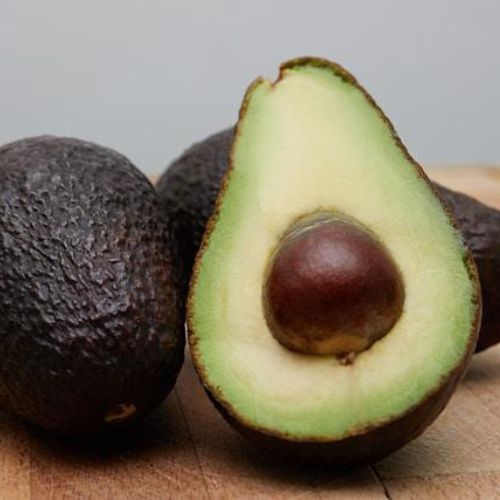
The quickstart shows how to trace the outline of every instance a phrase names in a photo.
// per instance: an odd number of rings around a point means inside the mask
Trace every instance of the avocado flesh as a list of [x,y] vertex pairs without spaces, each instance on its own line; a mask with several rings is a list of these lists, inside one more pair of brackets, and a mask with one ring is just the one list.
[[[189,340],[195,365],[208,392],[239,427],[286,441],[337,442],[383,426],[409,414],[432,395],[441,392],[446,401],[451,394],[449,382],[454,385],[465,368],[465,361],[474,346],[478,313],[477,282],[469,256],[446,213],[421,172],[398,141],[391,126],[350,75],[337,66],[318,60],[299,60],[284,65],[277,83],[259,80],[251,86],[244,101],[231,154],[229,173],[218,199],[217,209],[209,224],[193,275],[188,308]],[[300,217],[324,210],[339,211],[361,222],[383,241],[400,269],[405,285],[404,312],[392,330],[368,350],[360,354],[352,365],[344,366],[332,356],[309,356],[291,352],[277,343],[267,328],[261,305],[262,282],[269,255],[287,228]],[[378,455],[374,449],[362,453],[365,459]],[[409,431],[400,437],[400,445],[413,436]]]
[[175,268],[159,200],[152,186],[142,173],[122,155],[97,145],[74,139],[38,137],[11,143],[0,148],[0,371],[0,407],[42,427],[63,433],[90,433],[110,430],[137,420],[161,402],[173,386],[183,359],[183,315],[175,277]]
[[482,291],[482,318],[476,352],[486,349],[500,342],[500,211],[486,205],[464,194],[455,192],[440,186],[440,192],[453,212],[466,244],[469,248],[477,265]]
[[[228,166],[228,159],[235,129],[229,128],[213,135],[187,149],[181,156],[170,165],[158,181],[157,189],[163,202],[166,216],[172,228],[173,238],[178,249],[178,260],[183,263],[184,271],[181,279],[185,290],[190,278],[195,257],[200,245],[205,227],[213,211],[218,193]],[[451,209],[467,246],[472,253],[479,272],[482,292],[483,306],[481,326],[476,353],[500,342],[500,292],[498,286],[500,279],[500,211],[486,205],[465,194],[456,192],[434,183],[435,188]]]

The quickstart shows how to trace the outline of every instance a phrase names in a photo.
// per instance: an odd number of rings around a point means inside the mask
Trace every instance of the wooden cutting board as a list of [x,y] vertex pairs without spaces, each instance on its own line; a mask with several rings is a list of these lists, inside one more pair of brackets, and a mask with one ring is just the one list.
[[[96,443],[61,442],[48,435],[0,414],[0,499],[49,499],[90,498],[94,499],[207,498],[351,498],[355,499],[400,498],[479,498],[492,499],[500,496],[500,346],[474,357],[468,374],[446,410],[422,436],[389,458],[372,466],[341,475],[300,465],[278,463],[272,457],[257,450],[231,429],[213,408],[198,383],[188,358],[175,390],[138,431],[119,440]],[[500,208],[500,170],[480,166],[430,170],[431,176],[443,183],[473,195]]]

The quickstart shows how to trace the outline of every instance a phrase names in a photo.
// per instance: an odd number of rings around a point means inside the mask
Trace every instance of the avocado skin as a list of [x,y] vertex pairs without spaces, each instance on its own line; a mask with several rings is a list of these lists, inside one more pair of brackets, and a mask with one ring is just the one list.
[[[175,268],[160,203],[152,186],[139,170],[123,156],[109,149],[75,139],[45,136],[22,140],[0,147],[0,373],[0,408],[39,426],[62,433],[94,433],[116,428],[137,420],[159,404],[173,387],[184,357],[183,314],[175,276]],[[136,412],[128,421],[106,423],[105,415],[119,404],[135,405]]]
[[201,243],[207,221],[212,214],[222,181],[227,169],[229,152],[233,141],[233,129],[226,129],[192,146],[170,165],[158,181],[156,187],[163,204],[168,223],[173,239],[176,243],[177,258],[182,263],[183,269],[181,279],[183,295],[187,295],[189,281],[196,254]]
[[[197,251],[201,243],[206,224],[213,211],[218,193],[227,169],[229,154],[235,129],[229,128],[211,136],[189,148],[167,168],[157,183],[157,189],[164,206],[166,216],[178,246],[179,254],[178,258],[183,262],[184,271],[182,281],[185,294]],[[476,353],[500,342],[500,267],[500,212],[470,197],[433,183],[439,195],[450,207],[478,268],[483,294],[483,315]]]

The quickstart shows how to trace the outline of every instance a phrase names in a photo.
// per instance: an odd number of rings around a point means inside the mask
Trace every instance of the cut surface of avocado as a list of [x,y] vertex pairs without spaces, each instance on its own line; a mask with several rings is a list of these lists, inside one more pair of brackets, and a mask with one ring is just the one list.
[[[479,311],[477,282],[473,265],[446,211],[424,175],[401,144],[388,120],[349,74],[339,66],[321,60],[302,59],[283,64],[278,81],[256,80],[246,94],[232,147],[229,170],[195,265],[188,308],[189,337],[194,363],[205,386],[222,408],[242,426],[267,434],[297,441],[335,441],[360,434],[403,416],[433,395],[464,362],[474,345]],[[347,364],[333,355],[318,356],[289,350],[274,338],[266,320],[262,299],[266,271],[271,256],[290,227],[300,218],[321,212],[344,213],[374,234],[389,252],[399,271],[404,285],[404,301],[401,315],[388,332]]]

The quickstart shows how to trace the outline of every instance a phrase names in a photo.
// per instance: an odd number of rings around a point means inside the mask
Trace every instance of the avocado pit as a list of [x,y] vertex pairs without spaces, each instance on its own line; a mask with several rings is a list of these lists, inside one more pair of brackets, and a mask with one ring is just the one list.
[[356,354],[365,350],[388,333],[401,315],[404,299],[404,287],[400,272],[386,248],[366,227],[346,216],[331,212],[322,212],[304,217],[287,231],[271,258],[263,288],[263,307],[268,326],[273,336],[284,346],[291,350],[307,354],[334,355],[350,363]]

